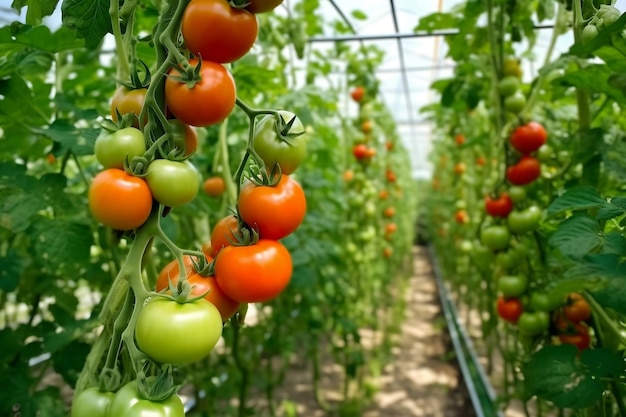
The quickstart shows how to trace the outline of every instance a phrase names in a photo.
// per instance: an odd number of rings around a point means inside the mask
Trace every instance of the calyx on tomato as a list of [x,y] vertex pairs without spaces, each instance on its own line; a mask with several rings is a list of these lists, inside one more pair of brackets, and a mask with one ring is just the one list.
[[495,217],[507,217],[513,209],[513,203],[508,193],[504,192],[497,198],[492,198],[489,194],[485,198],[485,209],[488,214]]
[[523,154],[527,155],[538,150],[542,145],[546,143],[547,133],[544,127],[540,123],[533,121],[517,127],[513,132],[510,137],[511,146]]
[[288,175],[295,171],[306,157],[307,151],[307,137],[303,123],[294,113],[280,109],[277,119],[274,115],[268,115],[262,118],[256,126],[253,141],[254,150],[264,162],[265,166],[268,171],[276,170],[276,164],[280,168],[280,172]]

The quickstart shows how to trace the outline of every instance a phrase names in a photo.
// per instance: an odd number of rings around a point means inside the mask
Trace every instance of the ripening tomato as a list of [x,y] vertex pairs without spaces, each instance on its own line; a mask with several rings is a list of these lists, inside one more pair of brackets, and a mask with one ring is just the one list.
[[181,32],[186,46],[196,57],[201,57],[203,61],[209,61],[217,63],[230,63],[244,56],[252,47],[258,35],[258,24],[256,16],[248,10],[232,7],[227,0],[192,0],[186,7],[182,17],[181,26]]
[[356,102],[360,102],[363,98],[365,93],[365,89],[361,86],[357,86],[350,92],[352,99]]
[[507,217],[513,209],[513,203],[508,193],[504,192],[497,198],[492,198],[489,194],[485,198],[485,209],[488,214],[494,217]]
[[90,211],[95,218],[106,226],[114,229],[123,231],[132,230],[144,224],[150,215],[153,201],[151,191],[146,181],[138,177],[133,176],[120,169],[112,168],[100,172],[94,179],[90,186],[88,199]]
[[462,209],[455,211],[455,221],[460,224],[466,224],[470,222],[470,218],[466,210]]
[[499,296],[497,300],[496,308],[499,316],[504,320],[511,323],[515,324],[524,310],[521,301],[517,298],[506,298],[503,296]]
[[257,243],[245,246],[227,246],[220,251],[215,261],[215,276],[219,286],[227,296],[236,301],[249,303],[269,301],[279,295],[286,287],[290,281],[293,267],[290,253],[279,241],[267,239],[260,239]]
[[572,323],[572,327],[568,332],[559,334],[559,340],[564,344],[570,344],[576,346],[580,352],[581,351],[590,348],[591,338],[589,332],[589,328],[581,323]]
[[[182,400],[175,394],[161,401],[151,401],[144,398],[139,394],[137,387],[137,380],[132,380],[118,390],[113,397],[107,415],[109,417],[185,417],[185,412]],[[172,340],[167,346],[174,345],[181,341]],[[91,414],[85,416],[91,417]]]
[[217,308],[212,304],[204,299],[199,299],[192,302],[182,303],[160,296],[152,299],[144,305],[138,317],[135,330],[135,340],[140,350],[157,362],[182,365],[198,361],[206,357],[210,353],[222,334],[222,318]]
[[118,112],[122,115],[132,113],[139,117],[145,101],[145,97],[147,92],[147,88],[130,89],[124,86],[120,86],[115,91],[111,101],[111,108],[110,110],[112,119],[117,122],[118,120],[117,114]]
[[567,296],[565,304],[563,307],[563,313],[567,319],[575,323],[588,320],[591,316],[591,310],[589,305],[585,299],[581,294],[577,293],[571,293]]
[[110,404],[114,396],[114,393],[101,390],[95,387],[91,387],[82,391],[73,398],[70,417],[107,417],[107,412]]
[[[189,125],[203,127],[212,125],[222,122],[233,110],[236,100],[236,89],[233,77],[223,65],[209,61],[202,61],[200,72],[201,80],[192,85],[174,78],[181,75],[177,68],[171,68],[165,81],[165,93],[167,107],[176,118]],[[193,59],[188,62],[193,66],[200,65],[198,60]]]
[[136,156],[142,156],[146,151],[145,139],[143,133],[138,129],[134,127],[128,127],[112,132],[106,131],[99,135],[95,142],[95,155],[97,160],[105,169],[112,168],[116,168],[123,169],[125,161],[129,162]]
[[198,144],[198,137],[195,129],[191,126],[177,119],[169,119],[168,121],[171,129],[174,142],[176,148],[184,151],[183,155],[188,156],[192,154],[197,150]]
[[354,172],[351,170],[345,170],[343,174],[343,178],[344,182],[351,182],[354,178]]
[[457,175],[461,175],[466,172],[466,164],[462,162],[456,163],[453,169],[455,174]]
[[282,175],[278,183],[273,186],[257,185],[251,182],[246,182],[241,188],[238,200],[238,209],[242,220],[251,227],[257,230],[261,238],[278,240],[294,232],[304,219],[306,212],[306,197],[300,184],[288,175]]
[[395,173],[392,169],[388,168],[385,171],[385,176],[387,181],[392,183],[397,181],[397,177]]
[[524,125],[518,126],[513,132],[510,137],[510,142],[513,148],[526,155],[536,151],[546,142],[547,136],[547,132],[541,124],[537,122],[532,121]]
[[364,159],[368,157],[368,149],[367,145],[363,144],[358,144],[353,147],[352,152],[354,156],[357,160],[361,160]]
[[379,192],[379,198],[380,200],[384,200],[388,199],[389,195],[389,194],[388,190],[384,189]]
[[[268,171],[271,171],[278,163],[282,173],[288,175],[294,172],[304,160],[307,154],[307,147],[308,135],[304,134],[305,130],[304,126],[300,119],[292,112],[281,110],[279,112],[283,125],[282,131],[278,129],[279,125],[273,115],[268,115],[261,119],[256,126],[253,141],[253,145],[254,149],[265,164]],[[290,128],[286,128],[290,123]]]
[[146,170],[146,180],[151,190],[155,200],[164,205],[170,207],[177,207],[188,203],[194,199],[198,192],[200,183],[199,175],[194,166],[188,161],[172,161],[164,159],[157,159],[152,161]]
[[284,0],[249,0],[249,5],[245,8],[253,13],[257,14],[271,11],[280,5]]
[[391,206],[384,209],[383,214],[385,217],[390,218],[394,216],[396,211],[394,207]]
[[225,191],[226,187],[224,179],[220,176],[213,176],[206,179],[203,184],[203,189],[206,194],[212,197],[220,197]]
[[529,184],[536,180],[540,176],[541,170],[539,161],[535,158],[531,156],[522,156],[520,160],[516,164],[509,167],[506,173],[508,181],[512,184],[517,185],[524,185]]
[[383,250],[383,257],[387,258],[387,259],[391,257],[393,253],[393,252],[392,248],[389,247],[385,247]]
[[385,234],[390,235],[396,232],[397,230],[397,225],[394,223],[387,223],[385,227]]
[[460,146],[464,144],[465,142],[465,136],[462,134],[456,134],[454,138],[455,140],[456,145]]
[[480,167],[482,167],[486,164],[486,160],[485,157],[481,156],[478,156],[476,159],[476,165]]
[[213,228],[211,235],[211,239],[212,256],[215,257],[222,248],[232,245],[238,241],[238,236],[240,236],[239,227],[239,221],[235,215],[228,215],[217,222]]
[[362,122],[361,129],[363,133],[370,133],[373,129],[373,124],[371,120],[366,120]]

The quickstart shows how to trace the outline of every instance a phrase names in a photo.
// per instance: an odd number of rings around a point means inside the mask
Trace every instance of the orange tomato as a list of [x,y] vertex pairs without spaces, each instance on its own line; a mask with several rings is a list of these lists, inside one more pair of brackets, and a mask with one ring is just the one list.
[[360,102],[363,98],[365,91],[364,87],[360,86],[356,86],[350,93],[352,98],[355,102]]
[[212,249],[211,255],[214,257],[217,256],[218,252],[225,247],[231,245],[239,239],[236,238],[240,235],[239,228],[239,223],[237,217],[234,215],[230,215],[223,218],[216,223],[211,234],[210,245]]
[[112,119],[117,122],[118,120],[117,114],[118,112],[122,115],[131,113],[139,117],[144,104],[147,88],[129,89],[124,86],[120,86],[115,91],[111,101],[110,111]]
[[219,176],[214,176],[206,179],[203,184],[203,189],[206,194],[212,197],[217,197],[221,196],[224,192],[226,187],[225,186],[225,182],[223,178]]
[[362,132],[366,133],[370,133],[372,131],[373,127],[371,120],[366,120],[362,123],[361,128]]

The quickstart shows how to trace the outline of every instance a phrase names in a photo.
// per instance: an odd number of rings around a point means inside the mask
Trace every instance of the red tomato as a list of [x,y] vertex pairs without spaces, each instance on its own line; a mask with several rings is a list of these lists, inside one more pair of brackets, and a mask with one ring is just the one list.
[[[231,74],[220,64],[204,60],[201,65],[200,74],[202,79],[192,86],[173,78],[181,75],[177,68],[171,68],[165,82],[166,103],[171,113],[183,122],[189,125],[204,127],[220,123],[230,114],[235,105],[236,97],[236,89],[234,80]],[[198,65],[198,60],[189,60],[192,66]]]
[[559,340],[564,344],[571,344],[577,347],[579,351],[584,350],[589,348],[591,340],[588,327],[580,323],[572,323],[572,326],[568,332],[559,334]]
[[388,207],[384,209],[383,214],[385,217],[390,218],[394,216],[396,211],[394,207]]
[[210,61],[218,63],[227,63],[235,61],[245,55],[251,48],[256,40],[258,33],[258,23],[255,15],[248,10],[231,7],[227,0],[192,0],[187,6],[184,12],[181,23],[181,30],[185,45],[194,55],[201,57],[203,61]]
[[492,198],[489,194],[485,198],[485,209],[488,214],[494,217],[507,217],[513,209],[513,203],[507,192],[503,192],[497,199]]
[[261,238],[278,240],[292,233],[302,222],[306,213],[306,200],[304,192],[300,184],[287,175],[282,175],[280,181],[274,186],[260,186],[248,181],[243,185],[240,192],[238,202],[238,209],[242,220],[248,225],[258,231]]
[[567,319],[575,323],[588,320],[591,316],[591,312],[590,307],[586,300],[583,297],[583,296],[577,293],[571,293],[567,296],[566,303],[563,307],[563,313]]
[[462,134],[459,134],[455,135],[455,143],[459,146],[463,145],[465,142],[465,136]]
[[388,182],[395,182],[397,179],[395,172],[391,169],[387,168],[385,172],[385,175]]
[[351,95],[352,99],[356,102],[360,102],[363,98],[365,91],[364,87],[360,86],[357,86],[351,91]]
[[223,248],[237,242],[237,236],[239,236],[239,223],[237,217],[233,215],[230,215],[223,218],[216,223],[211,234],[211,245],[212,251],[211,253],[213,257],[217,256],[218,252]]
[[535,158],[531,156],[522,156],[518,163],[512,166],[507,169],[507,178],[510,183],[516,185],[525,185],[531,183],[537,179],[540,175],[541,170],[539,161]]
[[290,280],[293,267],[291,257],[287,249],[278,240],[260,239],[256,244],[245,246],[227,246],[221,250],[215,261],[215,276],[219,286],[227,296],[236,301],[249,303],[269,301],[279,295],[286,287]]
[[118,230],[125,231],[137,228],[146,222],[151,213],[153,200],[149,185],[142,179],[128,174],[121,169],[111,168],[100,172],[94,179],[89,189],[89,207],[92,215],[106,226]]
[[361,160],[367,158],[369,153],[368,148],[365,144],[358,144],[353,147],[352,152],[354,156],[357,160]]
[[510,138],[510,142],[513,148],[526,155],[539,149],[546,141],[547,137],[547,133],[543,126],[536,122],[532,121],[524,125],[517,127],[513,132]]
[[515,324],[518,320],[523,311],[523,306],[521,302],[518,298],[506,298],[500,295],[497,300],[496,308],[499,316],[504,320],[511,323]]

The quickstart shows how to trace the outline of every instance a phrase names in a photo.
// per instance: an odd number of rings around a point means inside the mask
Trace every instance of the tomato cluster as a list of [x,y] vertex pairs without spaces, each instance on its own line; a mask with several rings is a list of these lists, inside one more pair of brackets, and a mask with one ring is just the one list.
[[586,322],[591,318],[591,310],[589,304],[580,293],[571,293],[567,295],[564,305],[560,309],[556,311],[553,318],[554,326],[557,332],[560,342],[564,344],[571,344],[582,350],[589,348],[591,343],[590,329]]

